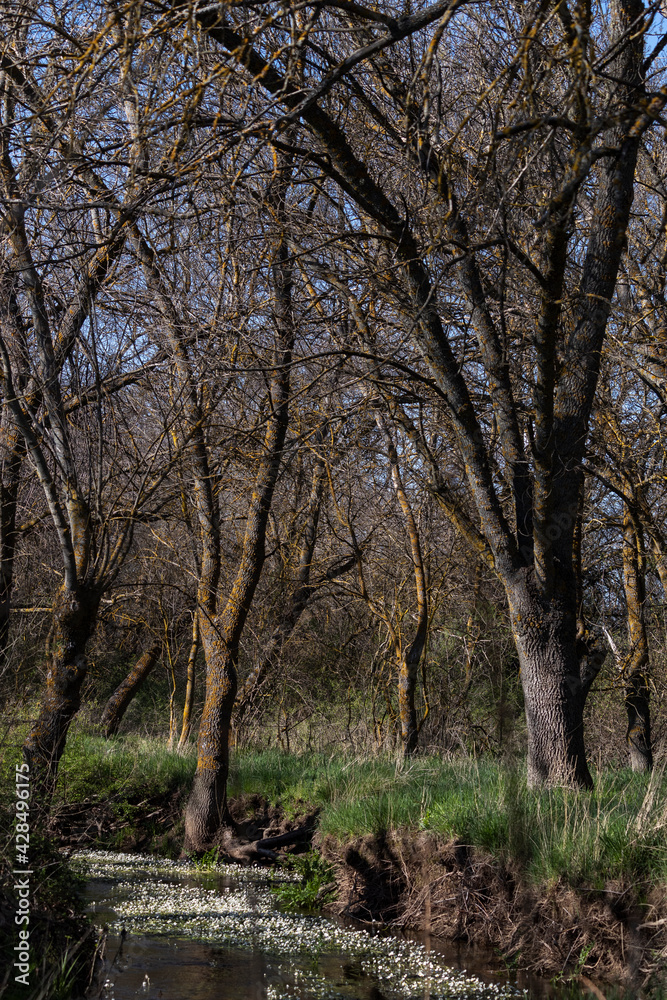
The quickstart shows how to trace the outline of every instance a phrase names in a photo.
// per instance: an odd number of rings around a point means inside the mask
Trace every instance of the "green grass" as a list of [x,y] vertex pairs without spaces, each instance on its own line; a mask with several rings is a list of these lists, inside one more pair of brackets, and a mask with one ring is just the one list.
[[417,759],[407,763],[381,757],[363,760],[310,754],[297,756],[268,751],[236,755],[229,793],[257,792],[293,811],[298,802],[321,808],[320,831],[343,839],[399,829],[427,830],[521,864],[530,880],[540,885],[560,880],[597,889],[615,880],[667,885],[667,779],[662,769],[649,777],[622,770],[599,772],[593,793],[558,789],[538,792],[527,788],[523,770],[491,761]]
[[[229,786],[229,796],[256,792],[291,815],[318,808],[320,831],[344,841],[367,834],[401,829],[430,831],[521,865],[528,879],[540,886],[558,881],[598,889],[614,881],[667,885],[667,776],[658,768],[651,777],[620,769],[597,772],[592,793],[558,789],[539,792],[527,789],[524,770],[495,761],[422,757],[406,763],[388,756],[365,758],[317,753],[287,754],[274,750],[233,752]],[[56,801],[80,801],[87,798],[114,799],[118,806],[180,791],[185,799],[196,764],[194,747],[183,757],[167,749],[163,740],[125,735],[108,741],[80,730],[71,733],[60,767]]]
[[196,752],[193,746],[184,756],[169,750],[163,740],[132,735],[106,739],[84,732],[74,732],[69,738],[59,767],[55,801],[77,802],[87,798],[122,796],[147,799],[190,786],[196,765]]

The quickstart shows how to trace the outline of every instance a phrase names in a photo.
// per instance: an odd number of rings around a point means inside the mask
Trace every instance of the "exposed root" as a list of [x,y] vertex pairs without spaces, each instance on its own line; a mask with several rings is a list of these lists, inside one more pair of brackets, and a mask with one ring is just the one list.
[[256,863],[275,863],[281,860],[281,852],[285,849],[291,851],[306,850],[310,848],[316,829],[317,811],[302,814],[287,818],[280,807],[271,807],[266,800],[257,795],[244,795],[230,801],[229,806],[234,826],[220,829],[211,846],[219,847],[221,860],[238,862],[243,864]]

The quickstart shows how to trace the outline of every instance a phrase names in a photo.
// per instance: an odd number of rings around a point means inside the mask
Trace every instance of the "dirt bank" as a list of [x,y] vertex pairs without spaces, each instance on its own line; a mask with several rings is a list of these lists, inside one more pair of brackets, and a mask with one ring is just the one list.
[[[155,853],[174,857],[180,854],[184,837],[183,815],[188,795],[182,790],[176,790],[167,796],[131,797],[125,798],[118,796],[103,800],[88,798],[76,803],[60,804],[53,809],[49,823],[49,830],[60,847],[76,849],[94,847],[123,851]],[[222,829],[208,847],[220,849],[220,860],[238,861],[242,863],[276,861],[287,851],[309,849],[315,833],[318,812],[309,809],[304,802],[303,808],[287,814],[281,806],[273,806],[262,796],[251,794],[230,799],[229,806],[235,828],[228,830]],[[276,845],[275,851],[263,849],[258,853],[254,845],[285,837],[285,843]]]
[[610,883],[602,889],[573,888],[557,883],[539,891],[524,882],[520,870],[453,841],[447,842],[427,833],[400,832],[361,838],[345,845],[331,838],[322,838],[318,846],[324,856],[337,865],[339,898],[329,909],[365,921],[379,921],[392,927],[426,931],[440,938],[490,947],[522,969],[548,976],[574,974],[634,986],[648,986],[664,975],[667,955],[667,901],[664,893],[654,892],[643,901],[634,887]]

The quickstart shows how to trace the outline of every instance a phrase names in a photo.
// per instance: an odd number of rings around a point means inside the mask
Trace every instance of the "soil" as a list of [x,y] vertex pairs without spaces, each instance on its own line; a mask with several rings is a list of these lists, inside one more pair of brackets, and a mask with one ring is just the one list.
[[[180,789],[167,796],[112,798],[102,801],[90,797],[76,803],[67,803],[56,806],[50,815],[49,830],[62,848],[77,849],[92,846],[120,851],[158,853],[168,856],[177,856],[181,851],[183,839],[183,815],[187,796]],[[276,861],[280,855],[309,849],[316,830],[317,811],[308,810],[304,802],[302,810],[288,816],[280,806],[272,806],[260,795],[242,795],[228,802],[233,825],[230,829],[222,829],[208,848],[220,847],[220,859],[244,863]],[[285,838],[285,843],[273,844],[275,838]]]
[[256,794],[246,794],[230,800],[229,811],[234,825],[227,828],[221,828],[211,846],[219,847],[221,860],[243,863],[276,863],[286,854],[306,851],[311,847],[316,831],[318,810],[309,811],[305,803],[301,803],[304,809],[288,816],[280,806],[271,806],[266,799]]
[[[234,826],[220,832],[210,847],[219,847],[221,860],[272,864],[290,854],[316,847],[337,871],[337,901],[325,907],[329,912],[398,929],[423,931],[437,938],[491,948],[519,968],[551,977],[575,976],[637,988],[663,981],[667,964],[667,894],[654,890],[642,899],[637,887],[612,882],[600,889],[575,888],[559,882],[539,890],[527,883],[518,868],[455,841],[448,841],[426,832],[403,831],[363,837],[346,843],[317,834],[317,813],[304,808],[291,815],[258,795],[243,795],[228,802]],[[177,792],[167,799],[125,803],[87,801],[60,807],[52,816],[51,827],[63,847],[94,846],[126,851],[150,851],[175,856],[182,845],[184,798]]]
[[519,968],[550,977],[572,976],[635,987],[653,985],[664,976],[667,956],[667,897],[657,892],[642,902],[635,886],[612,883],[598,890],[556,883],[540,890],[526,883],[519,870],[455,841],[446,841],[431,834],[402,832],[364,837],[346,844],[324,837],[318,845],[324,857],[337,865],[339,900],[327,909],[367,922],[378,921],[391,927],[423,931],[438,938],[491,948]]
[[66,803],[54,807],[49,820],[49,831],[61,847],[75,849],[94,847],[129,852],[152,852],[174,857],[180,850],[183,837],[183,825],[182,816],[185,804],[185,797],[183,791],[175,791],[167,796],[154,796],[143,799],[136,797],[100,800],[88,798],[76,803]]

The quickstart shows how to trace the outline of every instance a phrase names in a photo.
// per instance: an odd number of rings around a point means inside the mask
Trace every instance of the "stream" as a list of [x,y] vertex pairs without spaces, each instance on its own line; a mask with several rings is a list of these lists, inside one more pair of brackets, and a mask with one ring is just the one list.
[[102,852],[80,852],[72,860],[85,877],[88,911],[99,926],[108,925],[109,931],[103,962],[98,963],[98,984],[90,994],[102,1000],[266,1000],[473,1000],[591,996],[568,989],[567,994],[538,979],[513,979],[507,974],[487,971],[490,958],[468,949],[455,950],[421,935],[407,936],[354,928],[350,923],[317,915],[281,912],[270,887],[291,875],[253,866],[223,865],[208,873],[191,864],[148,856]]

